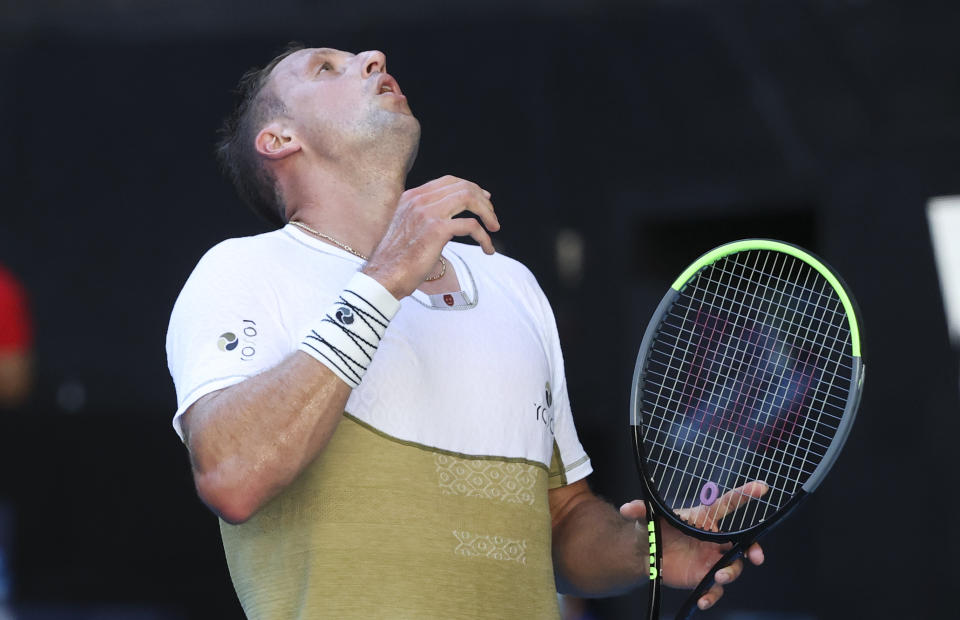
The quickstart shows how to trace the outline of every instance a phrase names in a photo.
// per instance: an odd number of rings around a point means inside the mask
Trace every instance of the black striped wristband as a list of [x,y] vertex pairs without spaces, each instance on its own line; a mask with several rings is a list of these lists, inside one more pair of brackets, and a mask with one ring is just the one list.
[[359,271],[349,282],[315,329],[310,331],[298,348],[321,362],[354,389],[358,386],[369,365],[390,321],[400,308],[400,303],[377,281]]

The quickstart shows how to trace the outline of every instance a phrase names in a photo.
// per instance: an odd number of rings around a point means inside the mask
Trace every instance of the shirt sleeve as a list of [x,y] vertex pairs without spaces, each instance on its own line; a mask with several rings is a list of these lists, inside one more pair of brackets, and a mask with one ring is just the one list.
[[534,285],[541,311],[541,326],[549,357],[552,375],[548,400],[552,400],[554,420],[554,443],[553,456],[549,470],[548,486],[552,489],[570,484],[586,477],[593,471],[590,460],[579,440],[575,427],[572,410],[567,390],[563,358],[554,314],[546,297],[538,285]]
[[166,344],[168,367],[176,389],[178,407],[173,418],[173,427],[182,440],[181,415],[195,402],[206,394],[231,386],[274,366],[294,351],[284,326],[274,287],[264,272],[263,264],[244,251],[243,239],[223,242],[210,250],[201,260],[187,281],[174,306],[167,333]]
[[32,326],[25,293],[22,287],[12,275],[0,266],[0,353],[20,353],[28,351],[32,345]]

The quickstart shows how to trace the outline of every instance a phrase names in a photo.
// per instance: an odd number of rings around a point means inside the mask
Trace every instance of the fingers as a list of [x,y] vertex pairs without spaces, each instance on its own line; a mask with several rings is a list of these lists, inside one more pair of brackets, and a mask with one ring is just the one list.
[[488,198],[491,196],[490,192],[484,190],[474,183],[452,175],[445,175],[415,188],[411,188],[404,193],[417,194],[427,194],[451,188],[451,186],[460,185],[474,186],[478,189]]
[[[493,232],[500,230],[500,225],[489,201],[483,198],[481,202],[477,200],[477,195],[470,192],[457,192],[447,196],[436,203],[437,208],[458,213],[468,211],[478,215],[486,228]],[[453,221],[469,218],[454,218],[444,214],[439,217]]]
[[437,178],[407,191],[410,193],[426,193],[454,184],[463,180],[459,178],[451,175],[445,175]]
[[486,254],[491,255],[495,253],[495,249],[489,235],[480,224],[478,221],[471,218],[458,218],[450,221],[450,230],[454,236],[462,236],[469,235],[480,245]]
[[710,518],[707,507],[703,506],[699,506],[695,508],[687,508],[675,510],[675,514],[692,526],[708,531],[717,532],[716,521]]
[[434,200],[438,199],[444,195],[452,192],[466,190],[476,190],[488,200],[491,196],[490,192],[482,188],[477,183],[449,175],[447,175],[429,183],[414,189],[407,191],[430,197]]
[[[490,200],[490,193],[471,182],[448,175],[406,191],[401,195],[389,227],[369,257],[362,271],[382,283],[397,299],[405,297],[418,287],[432,271],[445,244],[454,236],[470,236],[489,254],[495,254],[495,249],[487,230],[496,231],[501,228]],[[453,217],[463,212],[474,213],[480,219]]]
[[698,601],[698,608],[701,610],[706,610],[712,606],[723,596],[724,592],[723,587],[718,584],[714,584]]
[[641,500],[635,500],[623,504],[620,508],[620,512],[623,517],[632,520],[641,520],[645,519],[647,514],[645,502]]
[[463,212],[468,211],[478,215],[487,229],[496,232],[501,228],[492,204],[484,190],[472,183],[464,182],[464,183],[451,186],[425,196],[422,199],[430,201],[435,209],[439,211],[438,216],[450,218]]
[[760,481],[754,481],[728,491],[714,502],[711,506],[700,505],[693,508],[680,509],[675,511],[677,515],[692,525],[701,529],[714,532],[718,531],[718,525],[721,519],[739,508],[753,499],[759,498],[769,491],[768,485]]
[[716,507],[711,517],[712,520],[718,521],[728,514],[736,511],[739,507],[753,499],[761,497],[769,490],[768,485],[760,481],[753,481],[742,486],[731,490],[726,493],[717,500]]
[[720,584],[728,584],[734,581],[739,577],[743,570],[743,563],[741,560],[737,560],[732,564],[717,572],[714,577],[715,581]]
[[764,553],[761,547],[758,543],[754,543],[747,551],[745,555],[751,563],[757,566],[761,565],[765,559]]
[[475,183],[454,177],[447,176],[425,185],[408,191],[411,202],[423,206],[429,205],[433,216],[450,218],[465,211],[469,211],[479,216],[488,230],[495,231],[500,230],[500,225],[490,198],[491,194]]
[[[744,565],[741,560],[736,560],[734,563],[718,571],[714,576],[715,585],[703,596],[698,601],[698,607],[703,610],[713,606],[724,594],[723,585],[732,583],[739,578],[743,571]],[[759,565],[763,560],[763,555],[759,545],[755,543],[751,546],[746,554],[754,564]]]

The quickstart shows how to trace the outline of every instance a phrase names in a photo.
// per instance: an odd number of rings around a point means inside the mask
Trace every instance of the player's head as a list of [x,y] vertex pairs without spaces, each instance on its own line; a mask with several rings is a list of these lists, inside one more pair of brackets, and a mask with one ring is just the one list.
[[281,225],[286,221],[284,200],[276,176],[278,167],[295,156],[303,165],[322,165],[326,162],[347,163],[371,153],[386,162],[396,161],[407,171],[412,164],[419,140],[419,126],[395,80],[386,73],[386,57],[379,50],[355,54],[327,48],[306,49],[294,43],[263,68],[248,71],[241,80],[238,90],[240,100],[236,109],[223,125],[217,151],[223,167],[243,200],[257,213],[275,225]]

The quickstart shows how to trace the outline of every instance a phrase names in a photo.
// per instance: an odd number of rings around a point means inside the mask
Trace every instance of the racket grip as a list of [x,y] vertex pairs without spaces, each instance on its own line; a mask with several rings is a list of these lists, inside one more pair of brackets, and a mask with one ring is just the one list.
[[716,573],[730,565],[740,557],[743,553],[743,545],[738,543],[733,546],[727,553],[719,559],[687,598],[675,616],[676,620],[689,620],[698,609],[697,604],[698,600],[712,587]]
[[[662,551],[661,528],[658,515],[651,501],[646,502],[648,522],[644,528],[647,532],[647,540],[650,548],[649,565],[648,603],[646,616],[647,620],[660,620],[662,569]],[[638,521],[637,526],[641,527]]]

